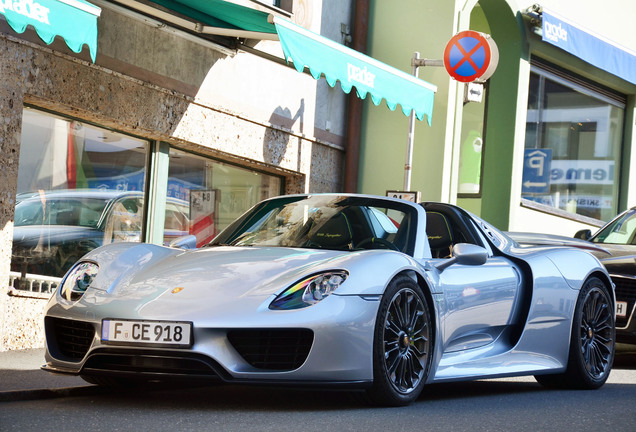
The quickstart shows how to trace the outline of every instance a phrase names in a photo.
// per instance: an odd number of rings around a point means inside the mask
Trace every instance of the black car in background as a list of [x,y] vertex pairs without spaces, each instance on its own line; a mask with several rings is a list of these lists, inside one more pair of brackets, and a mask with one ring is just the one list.
[[[102,245],[114,242],[141,240],[143,221],[143,196],[141,192],[130,191],[126,192],[94,189],[62,190],[18,195],[16,204],[11,265],[11,270],[18,273],[58,277],[62,277],[71,266],[86,253]],[[188,206],[186,202],[169,199],[166,211],[166,236],[167,240],[188,234]]]
[[509,236],[522,245],[555,245],[572,246],[587,249],[601,261],[608,271],[615,285],[616,303],[616,340],[620,343],[636,344],[636,207],[625,211],[603,226],[595,234],[588,230],[582,230],[576,233],[574,238],[542,234],[510,232]]

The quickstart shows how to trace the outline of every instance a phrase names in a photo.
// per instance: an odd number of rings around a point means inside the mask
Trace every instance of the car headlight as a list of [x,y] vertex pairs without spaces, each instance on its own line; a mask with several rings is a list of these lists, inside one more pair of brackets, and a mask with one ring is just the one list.
[[60,292],[61,297],[69,301],[76,301],[80,299],[88,288],[96,276],[98,271],[98,265],[94,263],[84,261],[86,262],[81,262],[72,267],[64,278],[59,292]]
[[284,310],[304,308],[315,304],[321,301],[327,297],[332,293],[346,280],[348,273],[344,271],[333,271],[319,274],[306,278],[288,288],[276,297],[269,306],[269,309],[278,310]]

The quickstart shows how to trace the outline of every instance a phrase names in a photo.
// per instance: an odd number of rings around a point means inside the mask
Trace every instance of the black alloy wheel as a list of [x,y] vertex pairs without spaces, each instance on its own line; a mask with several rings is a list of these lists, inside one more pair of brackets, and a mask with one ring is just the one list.
[[382,405],[395,406],[407,405],[417,398],[421,392],[429,373],[432,357],[432,337],[433,333],[431,317],[428,304],[419,286],[410,277],[400,276],[390,283],[381,301],[375,328],[374,343],[374,382],[372,387],[367,393],[371,402]]
[[561,374],[536,376],[537,381],[543,385],[550,387],[585,389],[595,389],[601,387],[609,377],[615,354],[615,332],[614,309],[611,293],[606,284],[598,278],[592,277],[584,285],[579,293],[573,321],[568,363],[565,373]]
[[580,345],[579,352],[588,375],[593,380],[598,380],[606,378],[612,365],[614,355],[615,331],[614,317],[612,303],[605,287],[593,285],[586,295],[581,314],[579,334]]

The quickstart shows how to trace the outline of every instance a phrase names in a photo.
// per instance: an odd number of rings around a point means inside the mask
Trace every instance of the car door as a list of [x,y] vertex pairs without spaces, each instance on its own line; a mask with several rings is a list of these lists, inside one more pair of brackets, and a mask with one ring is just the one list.
[[444,269],[439,276],[439,287],[443,293],[444,303],[441,316],[444,352],[453,352],[487,345],[495,340],[508,328],[515,323],[515,314],[522,282],[520,270],[505,257],[491,255],[485,264],[475,266],[456,264]]

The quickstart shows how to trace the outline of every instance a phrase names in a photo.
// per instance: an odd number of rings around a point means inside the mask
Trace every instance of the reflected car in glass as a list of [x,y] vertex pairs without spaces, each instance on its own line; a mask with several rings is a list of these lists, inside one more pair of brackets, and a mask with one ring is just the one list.
[[614,357],[614,294],[608,273],[596,258],[584,250],[545,247],[522,248],[491,225],[456,206],[437,203],[417,204],[397,199],[349,194],[284,195],[261,202],[238,218],[203,248],[186,250],[151,244],[113,243],[93,250],[72,267],[49,302],[45,311],[46,363],[43,370],[82,376],[88,382],[103,385],[141,385],[154,381],[212,382],[339,387],[360,390],[371,403],[392,406],[409,404],[430,383],[533,374],[545,386],[593,389],[602,386],[608,377]]
[[[106,191],[95,189],[63,190],[18,195],[16,204],[11,265],[11,271],[38,275],[62,277],[78,259],[93,249],[108,243],[125,241],[138,242],[141,236],[143,221],[143,194],[139,192]],[[171,225],[182,226],[180,230],[167,233],[168,238],[174,238],[187,234],[187,218],[188,206],[180,201],[177,206],[179,210],[165,213],[167,220],[180,222]]]

